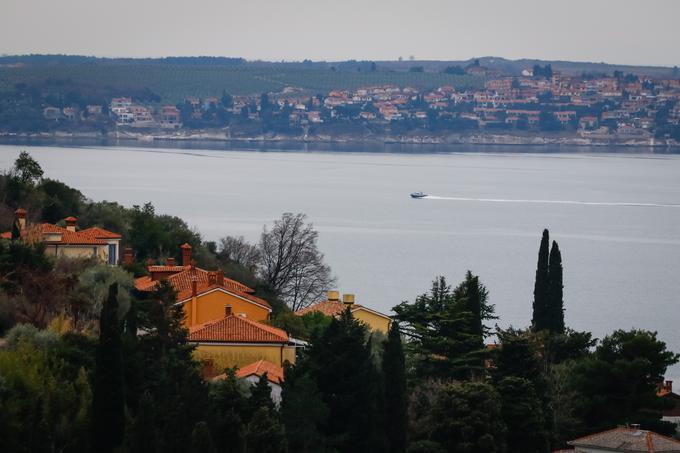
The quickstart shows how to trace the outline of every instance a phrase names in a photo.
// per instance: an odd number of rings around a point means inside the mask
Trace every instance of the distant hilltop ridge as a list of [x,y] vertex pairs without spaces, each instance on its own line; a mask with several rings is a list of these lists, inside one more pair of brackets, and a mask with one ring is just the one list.
[[408,71],[414,66],[421,66],[424,71],[439,72],[450,66],[459,66],[464,67],[478,63],[490,69],[508,75],[520,75],[523,69],[537,65],[551,65],[553,69],[567,74],[594,73],[611,73],[618,71],[632,73],[640,76],[667,77],[678,76],[678,67],[638,65],[628,65],[600,62],[587,62],[558,60],[524,59],[512,60],[501,57],[488,56],[463,60],[420,60],[408,58],[402,58],[395,60],[367,60],[319,61],[306,60],[300,61],[277,61],[249,60],[239,57],[211,56],[173,56],[140,58],[118,57],[105,57],[58,54],[32,54],[28,55],[8,55],[0,56],[0,67],[14,67],[48,65],[90,64],[95,63],[114,65],[179,65],[202,66],[253,66],[257,67],[268,66],[307,69],[332,69],[348,71],[370,68],[374,62],[380,70]]

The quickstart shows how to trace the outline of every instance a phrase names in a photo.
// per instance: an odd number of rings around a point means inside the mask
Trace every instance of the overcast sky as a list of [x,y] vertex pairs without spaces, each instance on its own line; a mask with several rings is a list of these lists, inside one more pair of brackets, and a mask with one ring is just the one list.
[[0,54],[53,53],[138,57],[178,55],[218,55],[270,60],[337,60],[352,59],[385,60],[414,56],[418,59],[463,59],[482,56],[499,56],[512,59],[531,58],[655,65],[680,65],[680,0],[308,0],[0,0]]

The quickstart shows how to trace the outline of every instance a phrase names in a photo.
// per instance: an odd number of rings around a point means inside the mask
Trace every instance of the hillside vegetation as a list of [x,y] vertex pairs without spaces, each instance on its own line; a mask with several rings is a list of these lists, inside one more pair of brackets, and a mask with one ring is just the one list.
[[444,85],[452,85],[458,88],[475,88],[483,86],[484,78],[466,75],[455,75],[436,72],[395,71],[381,68],[373,71],[363,70],[360,65],[346,70],[341,65],[325,67],[315,64],[310,65],[278,63],[207,64],[183,62],[155,63],[163,60],[109,60],[79,61],[73,62],[33,62],[22,65],[6,64],[0,67],[0,90],[9,90],[17,84],[90,87],[94,91],[105,89],[124,95],[129,92],[147,89],[158,95],[163,102],[179,102],[190,96],[202,97],[219,96],[225,91],[233,95],[248,95],[266,92],[280,92],[286,87],[295,87],[309,93],[325,93],[334,89],[354,89],[364,86],[392,84],[420,88],[434,88]]

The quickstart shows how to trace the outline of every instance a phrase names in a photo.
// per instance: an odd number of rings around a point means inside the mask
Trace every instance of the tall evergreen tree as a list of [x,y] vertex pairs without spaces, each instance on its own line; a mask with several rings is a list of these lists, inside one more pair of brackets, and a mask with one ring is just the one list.
[[405,302],[393,308],[397,314],[396,319],[402,323],[402,331],[410,340],[407,345],[415,360],[415,372],[418,378],[468,379],[479,374],[483,369],[483,359],[485,355],[483,336],[485,331],[484,320],[493,319],[493,306],[487,303],[487,291],[479,282],[478,278],[469,273],[464,281],[453,292],[444,277],[439,277],[434,281],[430,292],[417,297],[414,303]]
[[548,296],[548,302],[546,315],[547,321],[547,328],[551,334],[562,334],[565,332],[564,313],[563,290],[563,271],[561,253],[557,242],[553,241],[549,256],[549,273]]
[[92,443],[94,451],[108,453],[120,446],[123,440],[125,425],[122,343],[122,325],[118,318],[118,283],[113,283],[109,288],[108,297],[104,302],[101,310],[99,343],[96,350],[96,360],[93,393],[93,436]]
[[369,347],[366,340],[367,332],[365,326],[354,319],[348,308],[338,319],[334,318],[320,337],[314,339],[309,350],[309,368],[325,404],[329,410],[329,422],[321,428],[332,447],[340,453],[361,452],[383,452],[380,433],[373,430],[375,410],[379,396],[375,394],[374,385],[368,385],[376,377],[376,373]]
[[305,356],[301,356],[295,366],[285,366],[285,379],[282,385],[282,398],[280,411],[285,428],[290,450],[297,453],[321,453],[326,451],[325,440],[320,428],[326,424],[329,413],[328,408],[324,402],[316,384],[307,370]]
[[544,229],[538,255],[537,269],[536,271],[534,292],[533,309],[532,326],[535,331],[545,330],[547,327],[547,314],[546,314],[549,296],[549,233],[547,229]]
[[529,380],[515,377],[506,377],[496,384],[496,388],[501,398],[503,419],[507,427],[507,453],[548,453],[550,449],[548,432],[545,421],[542,401],[537,395],[533,385]]
[[403,453],[406,447],[408,422],[407,417],[407,396],[405,360],[398,321],[393,321],[390,327],[387,340],[384,344],[383,361],[383,370],[385,386],[385,402],[384,406],[385,428],[390,453]]
[[273,411],[275,407],[271,397],[271,388],[268,381],[267,373],[266,372],[261,376],[259,377],[258,381],[251,389],[251,393],[249,401],[249,405],[251,409],[251,413],[255,414],[261,407],[265,407],[271,411]]

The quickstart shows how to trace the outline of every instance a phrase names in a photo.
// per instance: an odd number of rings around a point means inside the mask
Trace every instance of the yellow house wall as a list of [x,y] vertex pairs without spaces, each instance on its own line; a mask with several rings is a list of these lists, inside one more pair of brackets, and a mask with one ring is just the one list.
[[389,318],[386,318],[361,309],[356,309],[358,310],[352,312],[352,315],[358,320],[362,322],[368,326],[372,330],[376,330],[384,332],[382,333],[387,333],[389,329],[390,322]]
[[45,251],[48,255],[67,258],[89,258],[93,256],[93,249],[96,247],[97,250],[96,255],[101,261],[108,262],[108,245],[104,246],[95,246],[89,245],[77,246],[58,246],[50,245],[52,246],[47,246]]
[[198,360],[212,360],[214,364],[214,369],[221,373],[224,368],[228,368],[236,366],[241,367],[263,359],[280,366],[287,361],[291,363],[295,363],[295,348],[291,346],[265,345],[225,345],[199,344],[194,352],[194,358]]
[[221,319],[225,317],[225,305],[232,305],[232,313],[239,315],[244,313],[247,319],[258,321],[264,321],[268,319],[269,311],[264,308],[231,295],[218,290],[197,297],[195,320],[192,324],[192,310],[193,301],[190,300],[184,304],[184,308],[186,324],[189,327],[197,324],[201,324]]

